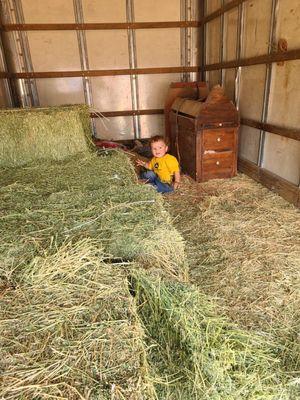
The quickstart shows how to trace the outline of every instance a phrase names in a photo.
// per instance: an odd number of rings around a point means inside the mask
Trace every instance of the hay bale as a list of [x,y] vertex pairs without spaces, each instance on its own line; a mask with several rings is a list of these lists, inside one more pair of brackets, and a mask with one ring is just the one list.
[[109,265],[103,251],[99,248],[98,243],[90,240],[84,240],[74,245],[70,243],[60,248],[56,254],[35,259],[24,269],[20,279],[21,286],[6,289],[1,295],[0,302],[0,368],[1,372],[0,397],[8,399],[58,398],[79,399],[125,399],[136,400],[152,398],[150,381],[147,381],[147,366],[144,359],[143,331],[136,316],[132,298],[128,291],[126,275],[127,266],[121,263],[117,265]]
[[20,109],[0,110],[0,167],[6,167],[19,166],[40,160],[62,160],[75,154],[82,153],[88,153],[91,145],[91,129],[89,111],[87,106],[64,106],[60,107]]
[[149,185],[136,185],[137,180],[132,165],[123,153],[115,152],[106,157],[98,157],[94,155],[84,158],[76,157],[58,164],[46,163],[6,170],[0,178],[0,182],[3,186],[0,190],[0,201],[6,204],[0,215],[0,230],[1,234],[0,245],[0,276],[4,282],[11,280],[13,276],[17,279],[18,271],[35,256],[42,254],[45,249],[58,247],[67,240],[77,241],[87,237],[97,238],[100,245],[105,247],[105,251],[115,258],[142,261],[144,266],[180,279],[186,275],[184,248],[182,239],[171,224],[170,218],[164,208],[161,197]]
[[179,283],[171,283],[151,278],[140,272],[135,272],[131,278],[136,297],[139,314],[144,324],[148,337],[148,356],[158,397],[162,399],[217,399],[247,400],[262,399],[290,399],[290,389],[284,389],[286,379],[285,375],[280,369],[280,363],[276,356],[277,349],[261,336],[255,335],[239,329],[225,318],[218,315],[213,303],[195,287]]

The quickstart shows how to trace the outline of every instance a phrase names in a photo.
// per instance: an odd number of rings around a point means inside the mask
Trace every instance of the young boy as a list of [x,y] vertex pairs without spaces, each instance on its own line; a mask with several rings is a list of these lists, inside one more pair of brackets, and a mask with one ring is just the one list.
[[142,179],[146,179],[148,183],[155,187],[156,190],[160,193],[165,193],[172,192],[178,188],[180,181],[180,173],[179,164],[177,160],[174,156],[167,154],[168,146],[164,137],[158,135],[151,138],[150,145],[153,157],[150,162],[145,162],[141,160],[137,160],[137,164],[146,168],[148,170],[140,175]]

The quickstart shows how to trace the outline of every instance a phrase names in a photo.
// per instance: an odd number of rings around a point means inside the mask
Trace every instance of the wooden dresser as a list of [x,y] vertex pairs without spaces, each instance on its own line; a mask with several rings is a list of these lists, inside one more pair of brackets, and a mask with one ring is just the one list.
[[188,174],[197,181],[201,182],[217,178],[229,178],[235,176],[237,171],[237,156],[238,140],[239,118],[238,112],[232,102],[224,95],[224,91],[220,86],[216,86],[211,91],[205,101],[198,101],[180,98],[176,98],[172,105],[170,116],[171,129],[169,138],[170,142],[170,153],[177,157],[180,163],[182,171]]

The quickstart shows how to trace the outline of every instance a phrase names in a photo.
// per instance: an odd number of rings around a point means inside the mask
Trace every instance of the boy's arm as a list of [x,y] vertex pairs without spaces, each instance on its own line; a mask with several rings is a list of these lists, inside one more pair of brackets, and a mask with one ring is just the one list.
[[136,164],[145,168],[150,169],[150,162],[146,162],[142,160],[138,159],[137,161],[136,159]]
[[180,183],[181,178],[180,173],[180,171],[178,171],[174,173],[174,181],[173,186],[175,191],[177,189]]

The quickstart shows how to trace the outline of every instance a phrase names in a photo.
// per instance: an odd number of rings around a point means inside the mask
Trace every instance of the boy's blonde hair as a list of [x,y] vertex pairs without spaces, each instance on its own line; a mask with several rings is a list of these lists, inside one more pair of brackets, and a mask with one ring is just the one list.
[[152,137],[149,142],[150,145],[157,142],[161,141],[165,143],[166,147],[167,146],[169,145],[168,141],[164,136],[160,135],[156,135]]

